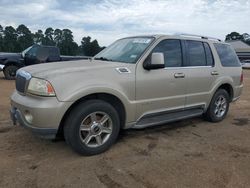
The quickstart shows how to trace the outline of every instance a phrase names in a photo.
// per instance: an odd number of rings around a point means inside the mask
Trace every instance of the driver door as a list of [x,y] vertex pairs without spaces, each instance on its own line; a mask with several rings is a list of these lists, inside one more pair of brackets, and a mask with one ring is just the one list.
[[183,109],[185,104],[187,86],[185,78],[185,70],[186,69],[182,68],[183,63],[182,44],[181,40],[173,39],[165,39],[158,43],[154,48],[145,61],[151,61],[151,54],[154,52],[164,53],[164,58],[165,68],[152,70],[145,70],[142,65],[137,65],[136,80],[136,94],[137,107],[136,120],[145,115],[159,112],[165,112],[178,109]]

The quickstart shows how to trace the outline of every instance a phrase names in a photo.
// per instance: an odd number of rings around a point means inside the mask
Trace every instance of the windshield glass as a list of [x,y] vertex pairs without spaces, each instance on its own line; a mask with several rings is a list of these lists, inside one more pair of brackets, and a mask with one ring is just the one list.
[[154,38],[150,37],[135,37],[131,38],[125,38],[117,41],[112,44],[99,53],[94,57],[94,59],[106,61],[113,61],[127,63],[135,64],[142,54],[151,43],[152,42]]
[[36,56],[37,55],[38,45],[33,45],[31,49],[29,49],[26,53],[30,56]]
[[23,58],[27,52],[33,47],[31,46],[29,47],[23,51],[21,53]]

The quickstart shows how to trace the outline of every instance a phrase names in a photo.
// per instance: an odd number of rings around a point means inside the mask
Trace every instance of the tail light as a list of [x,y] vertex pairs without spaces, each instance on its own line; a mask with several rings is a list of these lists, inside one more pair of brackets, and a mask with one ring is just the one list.
[[240,83],[241,85],[243,82],[243,72],[241,72]]

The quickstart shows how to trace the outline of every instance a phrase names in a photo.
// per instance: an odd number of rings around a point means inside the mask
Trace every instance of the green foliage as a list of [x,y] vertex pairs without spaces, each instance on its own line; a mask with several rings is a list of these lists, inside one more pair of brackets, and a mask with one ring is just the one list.
[[18,47],[20,49],[25,49],[33,44],[33,36],[30,30],[24,25],[19,25],[17,29],[16,29],[18,37],[17,35],[17,39]]
[[45,35],[42,42],[43,45],[54,46],[55,44],[54,39],[53,35],[54,37],[54,32],[53,28],[50,27],[45,30]]
[[3,28],[0,24],[0,51],[3,51],[3,44],[4,32]]
[[38,44],[42,44],[44,37],[44,35],[42,30],[38,30],[33,36],[34,43]]
[[12,26],[9,26],[5,27],[5,29],[3,33],[4,33],[3,43],[4,51],[11,52],[18,52],[18,44],[17,39],[18,35],[16,30]]
[[50,27],[43,32],[42,30],[38,30],[37,32],[33,33],[25,25],[21,24],[16,29],[11,26],[6,26],[4,29],[0,24],[0,52],[20,52],[33,44],[36,44],[52,46],[56,46],[59,48],[62,55],[85,55],[92,56],[99,52],[104,47],[100,47],[97,40],[93,40],[91,43],[91,37],[83,37],[83,39],[80,46],[74,41],[73,34],[71,30],[67,29],[54,29]]
[[103,47],[100,47],[97,40],[93,40],[91,43],[91,37],[89,36],[87,37],[83,37],[81,43],[80,47],[81,51],[82,54],[88,56],[93,56],[95,55],[103,49]]
[[73,37],[72,31],[71,31],[68,29],[64,29],[60,32],[59,31],[58,29],[58,33],[60,33],[58,36],[57,42],[57,46],[58,46],[61,52],[61,54],[73,55],[77,55],[78,47],[77,43],[74,42]]
[[57,47],[61,42],[62,40],[62,30],[58,29],[55,29],[54,34],[54,41]]
[[236,32],[231,32],[231,33],[226,35],[226,39],[224,40],[242,40],[243,38],[243,37],[240,33]]

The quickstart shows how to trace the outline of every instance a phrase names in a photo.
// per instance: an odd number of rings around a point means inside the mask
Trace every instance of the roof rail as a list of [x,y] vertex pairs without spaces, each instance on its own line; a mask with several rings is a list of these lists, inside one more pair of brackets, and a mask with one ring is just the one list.
[[178,36],[190,37],[194,37],[204,39],[211,40],[215,40],[221,42],[221,39],[216,38],[212,37],[198,35],[192,34],[182,33],[177,35],[180,35]]

